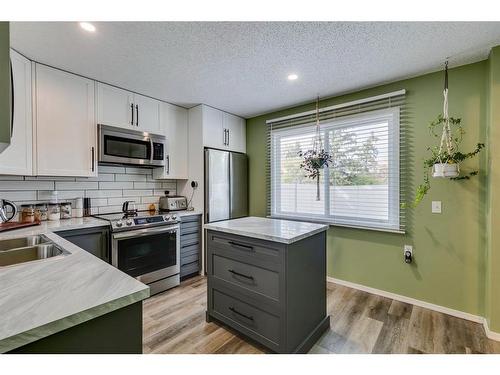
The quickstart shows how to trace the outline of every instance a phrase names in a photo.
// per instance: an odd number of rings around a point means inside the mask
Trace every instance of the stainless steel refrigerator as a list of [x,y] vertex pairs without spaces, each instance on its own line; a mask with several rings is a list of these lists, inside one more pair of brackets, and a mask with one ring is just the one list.
[[207,148],[205,151],[205,223],[231,219],[248,216],[248,179],[247,174],[248,164],[247,155],[240,153]]

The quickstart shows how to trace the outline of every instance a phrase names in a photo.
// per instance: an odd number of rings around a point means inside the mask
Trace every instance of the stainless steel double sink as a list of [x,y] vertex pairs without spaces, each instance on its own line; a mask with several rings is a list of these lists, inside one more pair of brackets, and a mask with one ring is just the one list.
[[68,255],[70,253],[60,247],[43,235],[36,235],[34,236],[30,236],[8,239],[4,240],[0,240],[0,267],[8,266],[23,263],[46,260],[50,258],[58,257]]

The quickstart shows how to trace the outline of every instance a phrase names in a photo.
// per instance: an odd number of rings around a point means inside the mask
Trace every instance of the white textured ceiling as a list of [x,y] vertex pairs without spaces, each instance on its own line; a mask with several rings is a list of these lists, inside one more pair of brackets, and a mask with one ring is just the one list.
[[[450,67],[485,59],[491,46],[500,44],[500,22],[459,23],[427,22],[416,23],[400,22],[285,22],[96,22],[97,32],[93,34],[85,32],[75,22],[12,22],[11,27],[11,46],[27,56],[38,61],[187,107],[204,103],[248,118],[277,109],[313,100],[318,95],[325,97],[438,70],[446,57],[450,57]],[[289,73],[298,73],[299,79],[290,83],[286,78]]]

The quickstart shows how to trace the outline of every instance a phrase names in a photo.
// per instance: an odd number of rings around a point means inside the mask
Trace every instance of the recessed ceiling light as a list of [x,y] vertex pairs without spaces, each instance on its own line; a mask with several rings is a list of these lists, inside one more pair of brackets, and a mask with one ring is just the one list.
[[296,74],[289,74],[287,78],[292,81],[297,79],[298,77],[298,75]]
[[96,27],[92,24],[88,22],[80,22],[79,24],[81,28],[85,30],[86,31],[90,32],[94,32],[96,31]]

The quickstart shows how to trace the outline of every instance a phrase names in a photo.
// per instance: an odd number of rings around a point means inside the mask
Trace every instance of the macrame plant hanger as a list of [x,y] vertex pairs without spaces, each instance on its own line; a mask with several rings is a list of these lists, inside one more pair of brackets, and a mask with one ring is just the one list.
[[[319,112],[319,96],[317,96],[316,107],[316,132],[313,144],[313,149],[316,153],[318,156],[321,151],[322,141],[320,129]],[[316,179],[316,185],[317,189],[316,200],[319,201],[320,199],[320,178],[319,173]]]
[[[445,66],[445,78],[443,94],[444,99],[443,104],[443,115],[444,121],[442,134],[440,143],[439,152],[439,162],[443,164],[448,163],[448,159],[449,155],[452,155],[454,151],[454,148],[452,136],[448,111],[448,61],[446,61]],[[445,177],[444,173],[439,174],[434,170],[433,177]],[[443,158],[443,150],[446,149],[448,157],[444,161]],[[459,168],[459,166],[456,167]]]

